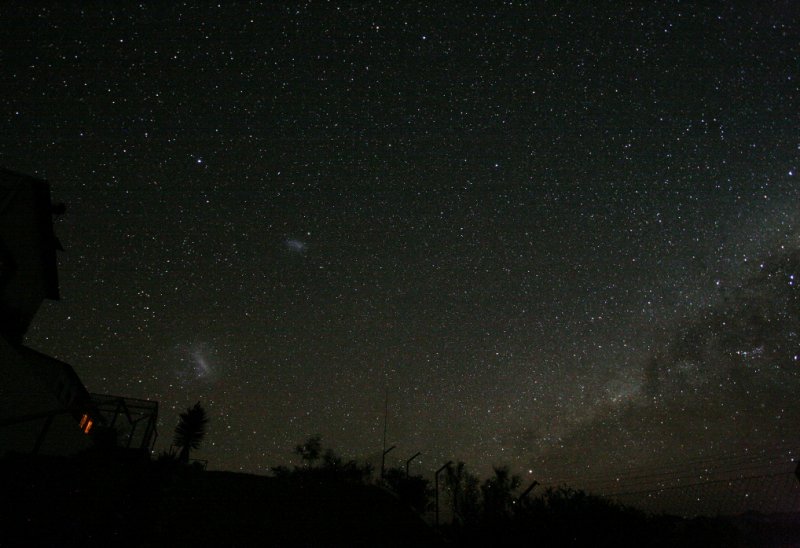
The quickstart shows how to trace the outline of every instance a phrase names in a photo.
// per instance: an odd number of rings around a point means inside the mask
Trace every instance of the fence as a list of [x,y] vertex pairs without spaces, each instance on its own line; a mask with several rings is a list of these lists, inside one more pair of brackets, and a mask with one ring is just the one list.
[[617,474],[606,473],[595,477],[552,479],[543,483],[554,485],[567,485],[654,514],[667,513],[689,517],[694,516],[735,515],[747,512],[775,513],[800,511],[800,483],[796,474],[797,461],[786,450],[769,453],[713,457],[680,462],[670,465],[625,470]]

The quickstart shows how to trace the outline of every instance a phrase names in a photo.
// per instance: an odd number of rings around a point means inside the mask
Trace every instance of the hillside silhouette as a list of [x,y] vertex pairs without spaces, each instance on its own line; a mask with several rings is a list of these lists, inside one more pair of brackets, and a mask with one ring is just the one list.
[[92,458],[32,457],[25,454],[3,458],[0,485],[4,498],[16,502],[3,514],[0,541],[1,546],[249,546],[253,545],[294,546],[438,546],[440,538],[421,518],[389,492],[376,486],[336,480],[298,482],[291,479],[229,472],[205,471],[196,466],[184,466],[166,462]]
[[0,520],[0,546],[257,546],[616,546],[708,546],[743,547],[791,546],[800,544],[800,514],[761,514],[687,519],[665,515],[653,515],[569,488],[547,488],[535,494],[520,492],[518,479],[505,467],[496,468],[493,476],[481,481],[461,463],[454,466],[442,488],[441,497],[453,510],[437,530],[425,516],[431,513],[431,491],[427,481],[417,475],[401,480],[397,471],[389,470],[390,481],[372,480],[365,465],[338,459],[332,451],[315,466],[277,467],[274,477],[208,470],[196,464],[185,465],[177,459],[144,459],[126,452],[90,452],[73,458],[7,454],[0,462],[0,488],[6,501],[13,501]]

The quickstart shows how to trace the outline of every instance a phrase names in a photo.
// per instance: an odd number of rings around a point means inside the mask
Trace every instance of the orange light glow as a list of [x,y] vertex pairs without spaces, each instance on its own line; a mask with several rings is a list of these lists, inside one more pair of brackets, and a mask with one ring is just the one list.
[[85,434],[89,434],[90,431],[93,425],[93,421],[89,418],[88,414],[83,414],[79,423],[79,426]]

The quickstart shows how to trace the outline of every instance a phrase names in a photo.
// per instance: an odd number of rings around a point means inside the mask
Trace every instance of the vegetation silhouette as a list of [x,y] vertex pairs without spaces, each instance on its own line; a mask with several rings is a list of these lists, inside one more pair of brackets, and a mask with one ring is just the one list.
[[294,452],[303,460],[307,467],[313,467],[314,463],[320,458],[322,451],[321,436],[318,434],[309,438],[302,444],[298,444],[295,448]]
[[478,521],[480,515],[481,507],[481,501],[480,482],[479,478],[467,470],[464,462],[460,460],[457,464],[446,469],[445,484],[450,491],[452,496],[453,521],[458,524]]
[[188,408],[185,412],[181,413],[179,421],[175,429],[174,438],[174,446],[181,448],[178,457],[178,461],[184,464],[188,464],[189,460],[190,451],[199,447],[206,433],[206,427],[209,419],[199,401],[192,407]]
[[[477,478],[465,470],[461,471],[461,489],[458,500],[461,505],[451,525],[445,528],[446,535],[454,544],[462,546],[516,546],[529,543],[534,539],[541,546],[635,546],[654,545],[651,541],[660,536],[654,523],[643,513],[585,493],[564,487],[548,489],[537,497],[517,498],[515,495],[521,484],[520,476],[512,475],[507,466],[493,467],[493,475],[481,482],[478,490],[475,486]],[[457,472],[453,481],[459,481]]]
[[[607,547],[646,546],[751,547],[800,545],[800,514],[771,515],[751,514],[727,517],[685,519],[677,516],[654,516],[566,486],[540,490],[535,497],[529,488],[520,494],[521,480],[506,466],[494,466],[489,477],[482,480],[461,462],[450,466],[445,476],[446,523],[437,530],[430,526],[432,489],[429,481],[398,468],[388,468],[383,479],[375,478],[371,465],[343,459],[317,435],[294,447],[298,465],[273,467],[274,477],[206,470],[201,467],[182,465],[176,448],[149,459],[118,458],[118,451],[104,450],[71,458],[11,454],[0,460],[0,491],[16,502],[7,517],[12,527],[0,532],[0,545],[93,545],[140,546],[153,544],[183,546],[253,545],[374,546],[519,546],[523,545]],[[207,421],[198,404],[181,416],[190,449],[199,445]],[[113,431],[102,432],[99,443],[113,447]]]
[[407,475],[404,469],[398,468],[390,468],[386,470],[384,477],[384,485],[396,494],[400,500],[404,502],[418,513],[423,514],[432,508],[432,499],[434,492],[430,484],[430,481],[418,475]]
[[483,513],[484,519],[490,522],[498,521],[506,519],[512,510],[512,506],[515,502],[515,498],[514,494],[521,485],[521,477],[511,474],[508,466],[501,466],[499,467],[493,467],[493,476],[485,480],[480,488],[483,502]]
[[368,463],[360,463],[354,460],[345,461],[331,448],[323,449],[321,435],[313,435],[303,443],[296,446],[294,452],[303,460],[303,465],[291,468],[282,465],[270,468],[276,477],[299,482],[311,481],[318,482],[343,482],[363,484],[369,484],[372,477],[373,466]]

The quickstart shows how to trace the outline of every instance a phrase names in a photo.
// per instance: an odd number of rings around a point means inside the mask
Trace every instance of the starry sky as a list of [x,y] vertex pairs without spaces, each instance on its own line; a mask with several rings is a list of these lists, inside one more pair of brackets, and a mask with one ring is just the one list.
[[68,206],[54,226],[65,250],[58,256],[62,300],[44,304],[27,336],[28,345],[72,364],[89,390],[160,401],[159,451],[168,447],[178,412],[200,399],[210,414],[209,434],[197,457],[209,460],[209,468],[261,473],[292,460],[292,447],[314,433],[346,457],[380,459],[387,387],[389,465],[422,451],[420,472],[453,458],[480,472],[497,463],[558,478],[753,450],[788,456],[797,448],[800,312],[793,277],[800,274],[800,38],[798,5],[785,1],[703,7],[680,2],[628,3],[504,2],[482,7],[380,1],[367,3],[243,3],[7,4],[0,8],[0,56],[4,70],[0,105],[0,166],[48,179],[55,200]]

